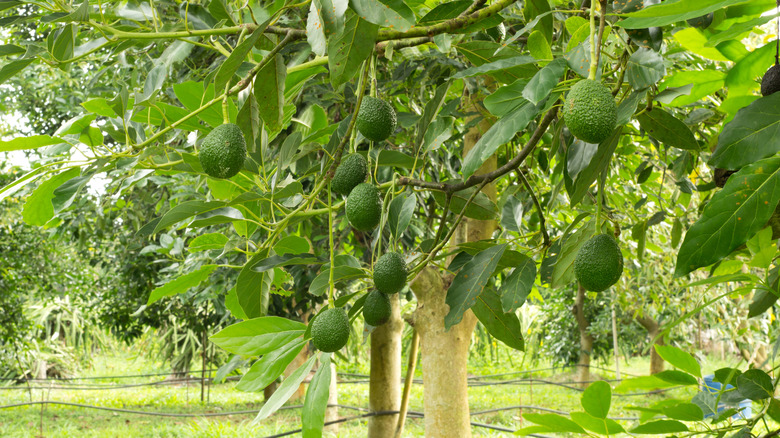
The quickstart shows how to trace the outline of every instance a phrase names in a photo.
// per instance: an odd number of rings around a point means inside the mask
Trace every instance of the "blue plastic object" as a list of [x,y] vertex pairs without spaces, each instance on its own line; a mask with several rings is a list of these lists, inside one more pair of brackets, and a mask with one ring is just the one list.
[[[746,419],[752,417],[752,405],[749,399],[741,400],[736,408],[739,412],[732,416],[732,419]],[[712,393],[721,392],[722,384],[714,381],[714,375],[707,375],[703,377],[703,384],[700,390]],[[719,403],[717,411],[719,414],[728,408],[724,403]],[[732,389],[734,386],[727,384],[725,389]],[[707,414],[704,418],[712,417],[714,414]]]

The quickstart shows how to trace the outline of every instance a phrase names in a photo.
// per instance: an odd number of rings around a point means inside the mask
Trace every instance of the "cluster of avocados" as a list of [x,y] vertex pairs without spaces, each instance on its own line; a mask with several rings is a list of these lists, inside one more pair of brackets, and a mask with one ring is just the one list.
[[[371,231],[379,224],[382,214],[382,203],[379,189],[371,183],[366,183],[368,172],[368,163],[361,154],[354,153],[345,157],[337,168],[331,181],[331,191],[346,197],[345,208],[347,218],[352,228],[358,231]],[[408,272],[406,264],[400,253],[389,252],[382,255],[374,264],[373,278],[375,289],[370,291],[366,297],[363,306],[363,316],[366,323],[372,326],[378,326],[387,322],[391,315],[391,304],[389,295],[399,292],[405,285]],[[329,308],[318,315],[312,323],[311,330],[312,341],[315,347],[324,352],[334,352],[344,347],[348,341],[350,329],[349,318],[344,308]],[[366,96],[363,100],[356,119],[356,128],[367,139],[378,142],[387,139],[396,128],[396,115],[391,105],[380,99]]]

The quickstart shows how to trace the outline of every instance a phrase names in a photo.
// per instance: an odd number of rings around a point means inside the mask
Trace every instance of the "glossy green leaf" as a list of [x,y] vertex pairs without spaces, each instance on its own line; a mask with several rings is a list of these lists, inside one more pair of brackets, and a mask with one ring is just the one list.
[[208,234],[203,234],[196,237],[189,242],[188,247],[189,251],[193,252],[197,252],[216,249],[223,249],[229,238],[222,233],[206,233]]
[[303,237],[294,235],[290,235],[279,240],[274,246],[274,250],[278,256],[282,256],[288,254],[297,254],[308,253],[311,248],[309,241]]
[[688,94],[676,97],[667,105],[678,106],[683,106],[691,104],[698,101],[707,96],[715,93],[723,88],[726,75],[726,73],[716,70],[706,69],[708,70],[684,71],[678,72],[665,78],[658,88],[664,89],[672,87],[680,87],[688,85],[692,85]]
[[761,315],[774,306],[774,305],[780,297],[776,293],[761,289],[760,290],[756,290],[749,306],[748,318],[750,318]]
[[[209,84],[205,89],[203,83],[191,81],[178,83],[173,85],[174,92],[177,98],[185,108],[191,112],[199,109],[202,104],[214,98],[214,83]],[[199,113],[198,118],[214,128],[223,123],[223,117],[221,103],[218,102]]]
[[576,232],[566,237],[563,244],[561,251],[558,255],[556,263],[553,270],[552,276],[551,287],[555,289],[568,285],[575,281],[574,266],[574,261],[578,252],[582,245],[594,235],[596,230],[596,221],[592,220],[585,224]]
[[505,144],[514,138],[516,134],[524,130],[539,112],[539,108],[530,102],[525,101],[511,112],[500,119],[489,128],[480,138],[476,144],[467,154],[464,159],[463,166],[461,171],[465,179],[473,175],[486,160],[491,157],[500,146]]
[[533,27],[537,31],[541,33],[548,42],[552,42],[553,32],[553,16],[550,15],[551,9],[550,4],[548,0],[526,0],[524,4],[523,14],[526,20],[530,22],[535,19],[539,19]]
[[741,395],[748,399],[756,401],[770,398],[774,393],[772,378],[762,370],[758,369],[750,369],[738,376],[736,380],[738,390]]
[[262,249],[249,260],[245,264],[239,273],[236,283],[236,291],[239,303],[247,316],[250,318],[256,318],[264,316],[267,310],[270,290],[270,285],[273,279],[273,271],[263,272],[258,272],[254,271],[255,266],[262,262],[268,257],[269,253],[268,249]]
[[647,28],[655,26],[663,26],[677,22],[699,17],[706,14],[740,3],[745,3],[745,0],[679,0],[681,1],[663,3],[648,7],[633,13],[628,14],[628,18],[617,23],[620,26],[629,29],[634,29]]
[[533,259],[523,254],[521,256],[523,260],[504,281],[501,287],[500,292],[502,308],[504,312],[513,312],[522,306],[533,288],[537,272],[536,264]]
[[[454,193],[449,207],[450,212],[454,214],[458,214],[465,209],[464,216],[474,219],[481,220],[491,220],[496,218],[498,214],[497,206],[482,192],[477,193],[471,203],[467,205],[466,204],[476,190],[476,186],[468,189]],[[437,191],[433,191],[432,194],[437,204],[443,207],[446,203],[446,197],[444,193]]]
[[491,278],[502,255],[506,248],[506,244],[491,247],[474,256],[458,273],[447,291],[446,302],[451,310],[445,317],[445,328],[449,329],[460,322],[465,311],[472,307],[476,302],[478,297],[483,291]]
[[468,0],[458,0],[454,1],[441,3],[432,9],[419,20],[419,24],[432,24],[457,17],[468,8],[472,3]]
[[269,128],[269,132],[275,132],[281,129],[284,118],[283,108],[285,103],[284,92],[286,70],[286,66],[283,58],[281,54],[277,54],[274,58],[269,61],[260,71],[255,79],[254,94],[258,104],[258,111],[260,116]]
[[410,223],[416,207],[416,196],[412,195],[411,196],[401,195],[393,199],[389,206],[388,223],[392,235],[397,239],[402,235]]
[[[222,63],[217,71],[214,81],[215,83],[215,89],[221,91],[225,89],[226,84],[228,84],[238,69],[247,57],[258,40],[263,34],[270,21],[269,19],[257,26],[250,35],[234,48],[226,60]],[[215,1],[210,2],[215,4]]]
[[586,167],[577,173],[576,177],[572,183],[570,193],[570,201],[573,206],[579,203],[587,193],[593,183],[601,172],[608,167],[610,161],[618,145],[622,132],[622,128],[618,127],[607,139],[598,146],[596,152],[588,162]]
[[53,176],[39,185],[27,199],[23,207],[22,216],[25,222],[30,225],[39,226],[44,226],[55,215],[54,206],[52,202],[55,190],[70,180],[79,176],[80,172],[79,168],[73,168],[61,173]]
[[666,370],[652,375],[656,378],[668,383],[676,385],[697,385],[698,383],[695,377],[689,373],[677,370]]
[[650,49],[645,48],[641,48],[630,56],[627,64],[626,73],[626,79],[634,90],[639,90],[646,89],[660,81],[666,73],[666,69],[663,58],[656,52]]
[[687,232],[678,254],[675,275],[682,276],[698,268],[707,266],[727,256],[765,226],[780,201],[780,158],[769,158],[747,166],[729,178],[724,188],[716,193],[705,207],[699,219]]
[[215,19],[220,20],[225,20],[228,25],[236,25],[231,8],[226,4],[225,0],[211,0],[208,5],[208,9],[211,14]]
[[661,108],[656,107],[637,116],[638,121],[647,134],[666,145],[685,150],[691,150],[698,151],[700,148],[693,134],[687,125],[666,111]]
[[332,379],[331,368],[331,353],[325,353],[321,355],[321,359],[319,367],[315,373],[308,387],[305,398],[301,416],[302,424],[302,434],[303,438],[321,438],[329,395],[330,384]]
[[612,394],[610,385],[606,382],[602,381],[597,381],[590,384],[583,393],[581,399],[581,404],[585,411],[592,416],[597,418],[606,419],[611,405],[611,398]]
[[302,365],[297,369],[287,378],[282,382],[273,394],[269,397],[252,423],[255,424],[263,420],[278,410],[298,389],[300,385],[309,374],[318,356],[313,355]]
[[502,86],[484,99],[483,104],[492,114],[498,117],[503,116],[520,106],[526,104],[526,100],[523,96],[524,91],[529,82],[526,78],[521,78],[510,84]]
[[72,59],[75,43],[75,38],[77,31],[75,25],[71,24],[67,24],[53,33],[54,38],[48,48],[53,58],[59,61],[66,61]]
[[625,432],[622,426],[613,420],[594,417],[586,412],[573,412],[569,415],[573,421],[585,429],[595,432],[602,435],[613,435]]
[[707,47],[707,38],[701,30],[693,27],[690,27],[674,33],[674,38],[682,47],[691,52],[704,58],[715,61],[727,62],[730,60],[717,49],[713,47]]
[[269,353],[292,341],[303,334],[307,328],[305,324],[282,317],[268,316],[248,320],[231,325],[223,329],[209,338],[215,344],[229,352],[246,356],[257,356]]
[[766,413],[770,416],[770,418],[776,422],[780,422],[780,401],[773,397],[770,401],[769,406]]
[[566,61],[562,58],[557,58],[535,74],[522,91],[522,96],[533,104],[537,104],[548,97],[563,75],[566,69]]
[[752,31],[755,28],[765,24],[780,16],[780,14],[772,14],[770,15],[764,15],[745,22],[739,22],[731,24],[728,28],[717,32],[715,34],[708,37],[706,45],[708,47],[714,47],[725,41],[740,39],[738,37],[743,33]]
[[691,403],[679,403],[662,409],[663,413],[668,417],[675,420],[686,421],[702,421],[704,418],[704,414],[702,410],[698,405]]
[[216,269],[217,265],[205,265],[197,270],[181,276],[163,285],[152,290],[148,299],[147,306],[165,297],[171,296],[185,292],[190,289],[198,286],[210,276],[212,272]]
[[426,104],[423,113],[418,122],[417,127],[417,134],[415,140],[415,142],[418,147],[422,144],[426,134],[429,130],[433,121],[435,120],[446,98],[451,82],[447,81],[437,86],[433,96]]
[[701,369],[699,364],[691,354],[673,346],[659,345],[655,343],[654,347],[657,353],[668,363],[696,377],[701,377]]
[[298,355],[304,347],[307,341],[302,339],[286,344],[275,350],[263,355],[260,360],[255,362],[236,385],[236,389],[247,392],[256,392],[261,391],[275,381],[283,373],[286,368]]
[[[455,46],[459,52],[463,54],[471,63],[478,67],[484,64],[510,58],[515,58],[524,54],[519,48],[512,46],[508,40],[501,44],[490,41],[484,41],[474,40],[460,43]],[[535,74],[538,69],[531,63],[526,64],[520,64],[515,67],[494,71],[489,74],[501,83],[511,83],[520,78],[528,78]]]
[[780,93],[775,93],[766,97],[760,98],[745,108],[739,110],[733,120],[725,125],[718,139],[718,145],[709,161],[712,166],[736,171],[744,166],[775,154],[780,150]]
[[524,420],[547,427],[549,432],[586,434],[585,430],[576,423],[562,415],[554,414],[523,413]]
[[346,20],[344,30],[340,34],[332,36],[328,42],[328,62],[330,73],[331,84],[336,89],[349,80],[359,71],[362,64],[372,52],[378,32],[378,26],[360,18],[360,16],[348,10],[346,14]]
[[529,36],[527,40],[527,48],[533,57],[538,60],[552,60],[553,56],[549,41],[540,30],[534,30]]
[[524,351],[524,343],[521,323],[517,315],[513,312],[505,313],[502,307],[501,298],[497,292],[491,288],[487,288],[482,293],[477,296],[477,300],[472,307],[473,312],[491,335],[508,346],[519,351]]
[[517,56],[513,57],[500,59],[462,70],[453,75],[451,79],[459,79],[498,72],[504,71],[519,66],[536,63],[536,59],[529,56]]
[[8,140],[0,140],[0,152],[7,152],[12,151],[34,149],[45,146],[59,144],[65,142],[61,139],[47,135],[32,135],[34,136],[18,137]]
[[388,27],[394,30],[407,31],[410,27],[414,25],[416,20],[413,11],[406,4],[403,0],[349,0],[350,5],[358,15],[365,20],[378,26],[384,27]]
[[25,53],[25,49],[19,46],[12,44],[2,44],[0,47],[0,56],[9,56],[14,55],[21,54]]
[[322,25],[325,37],[327,37],[341,33],[344,27],[345,19],[345,14],[349,4],[349,0],[313,0],[312,4],[315,8],[319,16],[319,20]]
[[307,41],[311,48],[313,53],[318,56],[325,56],[327,53],[327,39],[325,33],[325,26],[318,10],[318,6],[316,2],[312,1],[309,8],[309,12],[307,17],[306,32]]
[[204,213],[211,211],[216,210],[225,206],[225,202],[213,201],[186,201],[174,207],[165,214],[157,224],[153,232],[155,234],[165,229],[174,224]]
[[0,69],[0,84],[2,84],[9,80],[13,76],[20,72],[35,60],[35,58],[29,58],[25,59],[22,59],[11,61],[3,65]]
[[685,424],[675,420],[657,420],[641,424],[628,432],[630,433],[641,434],[653,434],[664,435],[682,432],[686,432],[689,430]]
[[231,207],[223,207],[196,215],[193,220],[188,226],[191,228],[198,228],[237,221],[244,220],[244,216],[238,209]]

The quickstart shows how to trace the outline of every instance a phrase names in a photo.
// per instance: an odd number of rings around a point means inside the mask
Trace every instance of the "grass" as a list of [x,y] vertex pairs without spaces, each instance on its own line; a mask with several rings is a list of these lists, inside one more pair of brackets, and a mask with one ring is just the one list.
[[[178,418],[145,416],[64,406],[49,405],[0,409],[0,436],[12,438],[55,437],[149,437],[264,437],[300,428],[300,409],[286,409],[257,425],[250,424],[254,414],[213,417]],[[0,390],[0,405],[40,400],[52,400],[150,412],[189,414],[258,410],[263,403],[263,394],[241,392],[235,389],[235,381],[211,386],[210,403],[201,405],[199,384],[133,387],[119,389],[87,391],[70,389],[21,390]],[[532,405],[567,411],[581,410],[579,391],[559,386],[539,384],[505,384],[508,380],[529,375],[482,379],[503,384],[470,387],[469,398],[472,412],[522,405]],[[82,377],[157,373],[165,373],[164,366],[135,351],[133,347],[118,347],[94,357],[90,367],[78,373]],[[634,417],[637,413],[628,409],[634,403],[646,406],[673,397],[690,400],[696,389],[686,388],[665,393],[636,397],[614,397],[610,414],[617,417]],[[522,353],[512,353],[497,361],[474,356],[469,370],[474,377],[520,371],[531,366],[521,367]],[[532,410],[511,409],[473,416],[472,421],[514,429],[523,428],[522,414]],[[339,404],[366,408],[368,383],[339,384]],[[149,378],[114,379],[81,381],[59,385],[122,385],[163,380],[164,376]],[[337,433],[333,432],[329,436],[362,437],[366,434],[367,419],[341,424]],[[621,361],[621,370],[628,374],[646,374],[649,367],[648,359],[636,358],[627,363]],[[571,371],[548,371],[533,374],[536,378],[559,382],[575,380]],[[410,411],[423,411],[422,386],[414,384],[410,402]],[[340,372],[367,373],[367,362],[339,363]],[[419,419],[408,419],[405,436],[423,436],[423,422]],[[706,374],[720,367],[737,365],[736,359],[730,363],[706,358],[701,363]],[[505,433],[478,427],[473,429],[476,436],[512,436]],[[593,378],[614,378],[614,372],[606,370],[593,370]],[[342,417],[354,416],[360,412],[341,408],[337,414]],[[302,400],[287,403],[293,405],[302,404]],[[622,422],[624,426],[630,426],[636,422]],[[612,363],[598,365],[613,368]],[[532,368],[545,368],[542,363]],[[357,379],[346,375],[344,379]]]

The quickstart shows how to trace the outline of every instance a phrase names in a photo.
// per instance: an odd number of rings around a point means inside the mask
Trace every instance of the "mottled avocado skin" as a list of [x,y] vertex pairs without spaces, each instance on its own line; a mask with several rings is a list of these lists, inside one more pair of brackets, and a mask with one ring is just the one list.
[[359,231],[369,231],[373,229],[378,225],[381,218],[381,203],[379,191],[376,187],[368,183],[361,183],[354,187],[346,199],[346,204],[345,208],[348,221],[353,228]]
[[331,188],[333,192],[343,195],[348,195],[355,186],[365,181],[368,172],[367,163],[364,157],[359,154],[352,154],[345,157],[337,169],[331,182]]
[[334,352],[339,350],[345,346],[349,339],[350,327],[348,315],[343,308],[330,308],[319,314],[312,323],[311,330],[312,341],[315,347],[321,351],[326,352]]
[[362,135],[368,139],[377,142],[383,141],[389,137],[395,129],[397,120],[395,111],[390,104],[380,99],[368,96],[364,96],[357,117],[356,124],[357,128]]
[[246,144],[242,131],[237,125],[230,123],[226,123],[215,128],[206,136],[201,145],[199,152],[199,160],[205,173],[214,178],[229,178],[235,175],[242,169],[246,156]]
[[588,143],[598,144],[605,140],[614,131],[617,119],[617,107],[614,99],[609,89],[598,81],[586,79],[575,84],[571,89],[564,102],[563,111],[564,122],[574,136]]
[[623,258],[618,244],[613,236],[606,234],[599,234],[585,242],[578,252],[574,263],[575,275],[580,284],[588,291],[599,292],[606,290],[620,279],[623,271]]
[[762,79],[761,86],[761,90],[762,96],[767,96],[772,94],[780,90],[780,65],[776,64],[766,71]]
[[375,287],[380,291],[390,295],[398,292],[405,286],[408,272],[407,267],[403,258],[400,254],[393,252],[389,252],[381,256],[374,264],[373,278]]
[[388,295],[376,290],[372,290],[367,296],[363,306],[363,315],[366,323],[372,326],[379,326],[387,322],[391,315],[391,304]]

